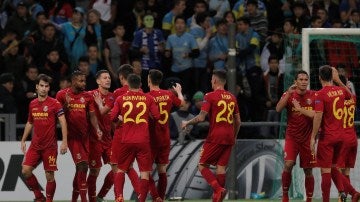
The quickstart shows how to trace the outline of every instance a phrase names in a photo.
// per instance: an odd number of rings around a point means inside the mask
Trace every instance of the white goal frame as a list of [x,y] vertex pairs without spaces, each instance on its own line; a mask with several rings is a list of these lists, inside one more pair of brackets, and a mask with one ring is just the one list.
[[360,28],[303,28],[302,31],[302,69],[308,73],[310,76],[310,35],[359,35],[360,37]]

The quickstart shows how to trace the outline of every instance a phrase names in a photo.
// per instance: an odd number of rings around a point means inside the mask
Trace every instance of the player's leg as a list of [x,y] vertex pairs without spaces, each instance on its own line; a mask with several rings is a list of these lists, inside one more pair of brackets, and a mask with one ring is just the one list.
[[314,190],[314,177],[312,173],[312,168],[314,168],[317,166],[316,163],[316,158],[315,153],[312,153],[310,147],[310,139],[307,140],[309,141],[302,143],[299,147],[300,167],[303,168],[305,176],[305,184],[306,196],[306,200],[307,202],[311,202]]
[[139,194],[140,193],[139,176],[135,169],[133,168],[133,164],[131,164],[129,168],[126,172],[126,173],[129,178],[132,185],[136,194]]
[[304,168],[305,180],[306,199],[306,202],[311,202],[312,200],[313,193],[314,191],[314,177],[312,173],[312,168]]
[[285,153],[284,158],[284,167],[282,173],[282,192],[283,190],[282,201],[284,202],[288,202],[289,200],[288,192],[291,184],[293,166],[295,165],[297,155],[299,154],[299,149],[298,144],[294,141],[289,138],[285,140],[284,153]]
[[[111,188],[112,187],[114,182],[114,177],[113,172],[111,169],[106,176],[104,180],[103,186],[101,188],[97,196],[97,200],[99,201],[103,201],[103,199],[108,192]],[[103,153],[103,159],[104,165],[106,164],[110,164],[111,160],[111,146],[107,147]]]
[[96,182],[102,166],[102,155],[106,152],[103,148],[101,143],[99,142],[91,142],[90,140],[89,155],[89,174],[87,178],[88,193],[89,201],[90,202],[96,202]]
[[46,190],[46,202],[52,202],[53,200],[54,195],[55,193],[56,187],[56,183],[54,175],[54,171],[45,171],[46,181],[47,179]]
[[138,196],[140,202],[145,202],[149,188],[149,181],[150,173],[152,169],[152,165],[153,163],[150,145],[149,143],[138,143],[140,144],[135,144],[136,148],[136,159],[138,163],[140,174],[140,193],[139,198]]
[[77,182],[79,190],[79,194],[81,199],[81,202],[87,202],[87,181],[86,183],[87,177],[88,165],[87,161],[83,161],[76,164],[77,179]]
[[167,185],[167,175],[166,170],[167,168],[167,164],[158,164],[157,167],[158,174],[159,178],[158,181],[157,190],[159,195],[162,200],[165,200],[165,197]]
[[89,174],[87,178],[88,193],[89,201],[90,202],[96,202],[96,181],[98,176],[100,172],[100,168],[90,168],[89,170]]
[[33,171],[36,167],[41,158],[39,153],[37,151],[33,150],[31,146],[30,147],[26,153],[25,160],[22,165],[22,175],[24,176],[26,183],[31,191],[33,191],[35,196],[35,201],[45,201],[45,197],[44,196],[41,192],[40,186],[36,177],[33,173]]

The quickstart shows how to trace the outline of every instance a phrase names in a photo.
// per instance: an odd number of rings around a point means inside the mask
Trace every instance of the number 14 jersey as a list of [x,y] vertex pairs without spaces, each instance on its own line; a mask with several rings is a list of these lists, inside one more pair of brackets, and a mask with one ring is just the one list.
[[234,124],[234,115],[239,114],[239,110],[236,99],[231,93],[225,90],[219,89],[205,95],[203,104],[201,108],[202,111],[206,111],[208,114],[210,123],[210,127],[206,142],[209,142],[226,145],[232,145],[235,143]]

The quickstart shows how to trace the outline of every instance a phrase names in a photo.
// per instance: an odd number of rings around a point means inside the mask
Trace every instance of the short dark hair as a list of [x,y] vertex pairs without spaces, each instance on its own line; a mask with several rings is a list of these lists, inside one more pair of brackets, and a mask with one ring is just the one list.
[[38,18],[38,17],[43,15],[44,16],[47,18],[48,18],[48,16],[46,12],[44,11],[40,11],[36,14],[36,18]]
[[113,24],[112,29],[113,30],[114,30],[118,27],[120,26],[121,27],[125,27],[123,22],[117,22]]
[[250,19],[247,17],[241,17],[236,21],[239,22],[243,22],[245,24],[250,25],[251,23]]
[[132,73],[128,75],[127,80],[129,87],[133,89],[136,89],[140,88],[141,84],[141,80],[140,76],[139,76],[135,74]]
[[186,20],[185,16],[181,15],[179,15],[175,17],[174,24],[178,19],[182,19],[186,24]]
[[39,74],[36,80],[36,84],[39,84],[41,80],[42,81],[43,81],[47,83],[51,84],[51,83],[53,79],[49,76],[45,74]]
[[339,78],[344,85],[348,84],[347,83],[347,78],[343,75],[339,75]]
[[71,80],[72,80],[77,77],[80,76],[86,76],[85,73],[82,72],[78,70],[75,70],[71,75]]
[[319,77],[322,78],[320,79],[324,81],[328,81],[328,82],[332,80],[332,68],[328,65],[324,65],[320,67],[319,70]]
[[300,74],[304,74],[308,76],[308,73],[307,72],[303,70],[301,70],[297,71],[297,73],[295,75],[295,81],[297,79]]
[[130,75],[128,74],[132,74],[133,72],[133,67],[129,64],[124,64],[120,66],[117,71],[117,75],[120,76],[120,75],[124,77],[125,78],[126,78]]
[[226,82],[227,77],[227,73],[226,70],[214,70],[213,73],[213,75],[217,77],[217,79],[218,77],[220,81],[225,84]]
[[268,59],[268,63],[269,62],[272,60],[277,60],[278,63],[279,61],[279,60],[277,56],[275,55],[270,55]]
[[163,78],[163,74],[160,70],[152,69],[149,72],[149,78],[151,81],[151,83],[157,86],[159,86],[161,83]]
[[81,56],[78,61],[79,63],[82,62],[91,63],[89,61],[89,57],[87,56]]
[[209,17],[208,13],[206,12],[201,12],[203,13],[198,13],[195,18],[196,24],[200,25],[200,24],[205,22],[207,17]]
[[56,31],[56,28],[54,24],[50,23],[46,23],[43,28],[44,30],[49,27],[51,27],[55,29]]
[[98,79],[100,78],[101,74],[105,73],[110,74],[108,70],[106,70],[102,69],[104,70],[100,70],[96,72],[95,78]]
[[10,82],[14,82],[15,80],[15,78],[12,73],[2,73],[0,76],[0,84],[4,84]]

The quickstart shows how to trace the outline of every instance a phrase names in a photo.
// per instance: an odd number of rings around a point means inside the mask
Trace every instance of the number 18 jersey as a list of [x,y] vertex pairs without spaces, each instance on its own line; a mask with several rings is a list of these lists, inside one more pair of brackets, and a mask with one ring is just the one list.
[[208,93],[204,96],[204,101],[201,110],[207,112],[209,117],[210,123],[210,127],[206,142],[209,142],[226,145],[232,145],[235,143],[234,124],[234,115],[239,114],[239,110],[236,99],[230,92],[220,89],[212,92]]

